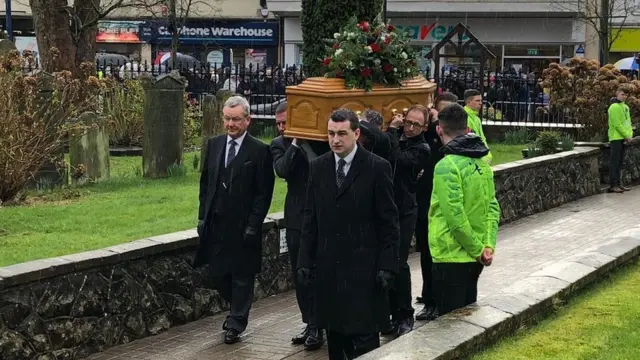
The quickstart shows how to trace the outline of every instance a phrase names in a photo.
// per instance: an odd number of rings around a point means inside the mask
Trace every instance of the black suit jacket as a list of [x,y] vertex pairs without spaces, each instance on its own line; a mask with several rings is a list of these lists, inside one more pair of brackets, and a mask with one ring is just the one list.
[[304,204],[306,193],[309,165],[306,155],[302,149],[297,146],[292,145],[291,140],[280,136],[279,136],[272,140],[270,147],[273,159],[273,163],[276,175],[287,182],[287,192],[285,200],[284,213],[285,226],[290,229],[302,230]]
[[398,213],[393,197],[393,187],[390,163],[359,146],[341,188],[336,185],[336,164],[333,152],[328,152],[310,163],[309,186],[304,213],[304,220],[297,268],[311,268],[314,264],[317,270],[315,279],[318,326],[346,334],[365,334],[378,332],[383,324],[388,323],[388,295],[376,286],[376,273],[382,269],[397,273],[398,266],[399,228]]
[[208,263],[214,273],[226,273],[238,271],[259,272],[261,267],[262,251],[262,225],[270,207],[275,179],[269,147],[261,141],[247,134],[240,147],[236,156],[229,166],[228,196],[224,211],[224,221],[214,221],[212,211],[217,196],[222,196],[223,188],[218,188],[218,182],[226,151],[227,135],[220,135],[208,140],[207,151],[203,160],[204,164],[200,181],[198,220],[205,222],[200,241],[200,247],[196,255],[196,265]]

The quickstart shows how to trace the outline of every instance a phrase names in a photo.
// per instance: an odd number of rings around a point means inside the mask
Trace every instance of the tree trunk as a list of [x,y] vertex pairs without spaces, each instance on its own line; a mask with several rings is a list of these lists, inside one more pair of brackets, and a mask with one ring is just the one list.
[[42,69],[47,72],[53,72],[63,70],[71,71],[75,75],[81,75],[80,64],[88,61],[93,62],[95,58],[95,42],[97,31],[97,15],[95,9],[100,7],[100,0],[76,0],[76,15],[69,9],[67,0],[29,0],[33,18]]
[[52,72],[62,70],[68,70],[73,73],[77,73],[76,64],[76,47],[73,39],[73,35],[69,25],[70,19],[69,13],[65,9],[67,2],[66,0],[30,0],[31,7],[42,70],[48,72]]
[[179,40],[179,30],[180,32],[179,25],[177,19],[177,9],[176,0],[171,0],[170,5],[170,22],[173,28],[171,46],[171,66],[172,70],[178,70],[177,51]]

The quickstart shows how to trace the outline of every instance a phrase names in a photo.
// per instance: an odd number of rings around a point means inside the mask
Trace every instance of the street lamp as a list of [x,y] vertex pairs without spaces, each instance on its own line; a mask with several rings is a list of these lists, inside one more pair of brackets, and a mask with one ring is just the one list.
[[383,0],[383,11],[382,18],[383,16],[383,21],[386,25],[387,19],[387,0]]
[[6,12],[6,30],[10,41],[13,41],[12,26],[12,15],[11,4],[11,0],[5,0]]

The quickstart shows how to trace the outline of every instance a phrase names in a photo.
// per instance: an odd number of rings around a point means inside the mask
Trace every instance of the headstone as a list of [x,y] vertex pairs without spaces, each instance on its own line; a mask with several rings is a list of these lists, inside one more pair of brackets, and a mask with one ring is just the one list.
[[110,176],[109,149],[109,140],[107,132],[105,128],[104,118],[98,116],[92,112],[86,112],[80,116],[79,122],[87,127],[81,130],[73,132],[70,140],[69,149],[71,179],[74,184],[83,184],[87,182],[96,182],[108,180]]
[[141,77],[143,87],[145,92],[144,115],[143,160],[143,169],[144,177],[153,178],[167,177],[169,166],[183,163],[183,131],[185,79],[181,77],[177,71],[172,71],[171,73],[154,78],[146,77]]
[[[216,122],[220,122],[220,119],[218,105],[216,97],[213,95],[206,95],[203,100],[202,105],[203,120],[202,127],[202,133],[201,160],[204,160],[204,157],[207,151],[207,145],[208,139],[216,135],[217,135],[215,131],[216,126]],[[200,171],[202,171],[204,161],[200,161]]]
[[[50,157],[34,176],[28,187],[40,190],[48,190],[68,184],[67,169],[64,158],[64,147],[62,144],[60,148],[53,152]],[[53,79],[53,75],[42,72],[38,76],[38,93],[36,99],[38,102],[43,104],[51,101],[53,94],[53,88],[52,83]],[[59,113],[51,116],[63,116],[63,111],[59,108]],[[59,130],[52,127],[51,132],[56,132]],[[59,122],[55,120],[50,123],[55,124]]]

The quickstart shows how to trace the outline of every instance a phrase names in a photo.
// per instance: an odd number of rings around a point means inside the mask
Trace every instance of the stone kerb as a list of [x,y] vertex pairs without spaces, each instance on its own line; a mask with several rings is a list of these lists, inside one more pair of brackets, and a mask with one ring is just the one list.
[[[160,333],[172,327],[218,313],[229,307],[212,288],[206,267],[195,269],[191,266],[198,239],[196,229],[151,237],[102,249],[8,266],[0,269],[0,350],[3,360],[17,360],[37,358],[81,358],[113,346]],[[263,268],[255,283],[255,296],[256,300],[289,290],[293,287],[287,254],[281,248],[280,232],[275,224],[282,219],[267,218],[263,225]]]
[[489,346],[501,338],[512,334],[523,326],[533,325],[552,310],[557,303],[565,300],[600,278],[605,274],[640,255],[640,226],[617,235],[609,242],[600,246],[587,249],[582,253],[553,264],[515,283],[498,293],[487,297],[473,304],[418,327],[413,331],[358,359],[365,360],[430,360],[445,360],[463,358],[480,349]]

